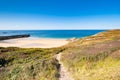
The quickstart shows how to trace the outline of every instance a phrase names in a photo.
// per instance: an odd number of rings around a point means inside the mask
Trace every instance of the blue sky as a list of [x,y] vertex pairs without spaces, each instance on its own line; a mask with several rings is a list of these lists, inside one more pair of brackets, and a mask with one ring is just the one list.
[[0,30],[5,29],[46,29],[120,29],[120,4],[119,6],[120,0],[0,0]]

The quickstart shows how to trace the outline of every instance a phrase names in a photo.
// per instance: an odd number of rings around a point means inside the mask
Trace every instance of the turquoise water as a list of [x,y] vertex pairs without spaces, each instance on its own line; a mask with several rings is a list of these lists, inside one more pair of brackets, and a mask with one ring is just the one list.
[[80,38],[88,36],[93,35],[100,32],[104,31],[106,30],[0,30],[0,36],[16,35],[25,34],[30,34],[31,36],[31,37],[46,38],[72,38],[73,37]]

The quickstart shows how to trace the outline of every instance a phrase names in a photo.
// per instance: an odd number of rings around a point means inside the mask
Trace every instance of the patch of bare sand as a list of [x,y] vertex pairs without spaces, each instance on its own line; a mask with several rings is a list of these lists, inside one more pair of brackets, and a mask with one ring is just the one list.
[[69,42],[65,39],[55,39],[49,38],[51,39],[47,38],[21,38],[17,39],[13,39],[0,41],[0,47],[14,47],[29,48],[48,48],[59,47],[64,45],[68,43]]

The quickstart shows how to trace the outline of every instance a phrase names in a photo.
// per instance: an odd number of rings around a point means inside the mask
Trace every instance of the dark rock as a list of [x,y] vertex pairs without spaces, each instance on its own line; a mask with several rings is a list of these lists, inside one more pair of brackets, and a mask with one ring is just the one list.
[[10,39],[21,38],[30,37],[30,35],[29,34],[25,34],[23,35],[18,35],[6,36],[0,36],[0,40],[5,40]]

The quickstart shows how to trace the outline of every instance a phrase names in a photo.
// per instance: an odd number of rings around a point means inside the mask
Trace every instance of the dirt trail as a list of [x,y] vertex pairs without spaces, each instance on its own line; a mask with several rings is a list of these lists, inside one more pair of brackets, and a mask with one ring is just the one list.
[[66,69],[60,59],[61,59],[61,54],[63,53],[58,53],[60,54],[57,54],[56,58],[59,62],[60,66],[59,74],[60,74],[59,80],[74,80],[71,76],[70,74]]

